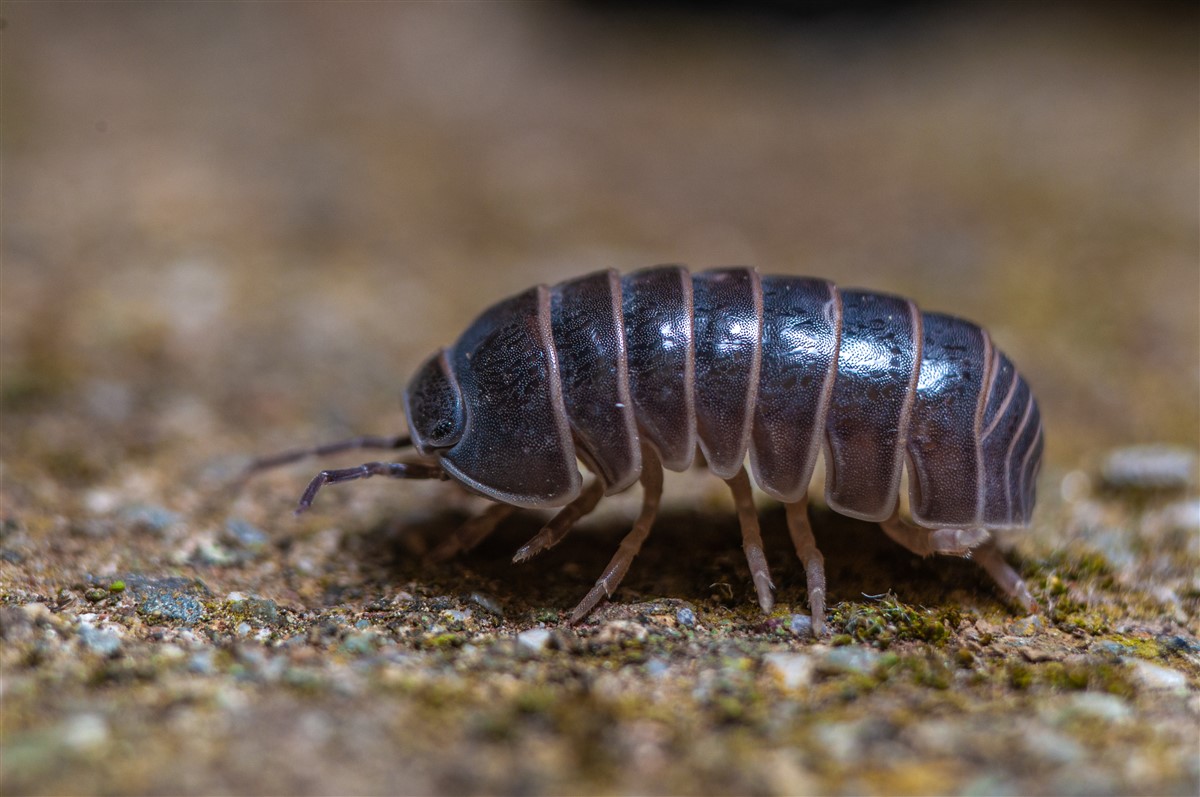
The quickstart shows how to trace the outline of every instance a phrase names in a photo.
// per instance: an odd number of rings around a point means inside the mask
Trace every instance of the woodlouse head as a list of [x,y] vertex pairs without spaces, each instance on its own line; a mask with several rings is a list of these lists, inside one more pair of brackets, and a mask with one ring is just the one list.
[[452,447],[462,436],[465,424],[464,410],[461,392],[452,377],[444,349],[431,357],[419,368],[410,381],[403,396],[404,405],[413,444],[421,454],[430,455],[438,450]]

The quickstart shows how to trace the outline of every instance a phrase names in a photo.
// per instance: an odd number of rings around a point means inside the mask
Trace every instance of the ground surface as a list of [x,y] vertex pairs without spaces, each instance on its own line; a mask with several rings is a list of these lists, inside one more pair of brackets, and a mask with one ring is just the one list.
[[[3,234],[0,461],[0,789],[2,793],[742,793],[1195,794],[1200,786],[1200,517],[1195,458],[1200,425],[1196,17],[1180,4],[1133,12],[914,9],[841,16],[763,6],[752,17],[616,14],[588,4],[271,5],[3,4]],[[533,284],[608,266],[626,269],[662,262],[743,263],[902,293],[986,324],[1035,385],[1047,422],[1048,448],[1035,527],[1011,539],[1011,557],[1043,607],[1028,617],[1006,604],[969,561],[918,561],[869,526],[814,508],[813,522],[828,565],[832,633],[808,636],[805,586],[777,505],[760,504],[779,602],[770,617],[757,610],[725,488],[701,471],[670,477],[664,515],[615,599],[574,629],[563,624],[636,514],[637,492],[610,500],[558,548],[520,567],[508,560],[541,519],[519,514],[474,553],[434,568],[421,555],[481,506],[448,484],[372,482],[329,489],[301,519],[289,510],[316,465],[299,465],[229,488],[251,455],[358,433],[402,430],[397,394],[410,370],[489,302]]]

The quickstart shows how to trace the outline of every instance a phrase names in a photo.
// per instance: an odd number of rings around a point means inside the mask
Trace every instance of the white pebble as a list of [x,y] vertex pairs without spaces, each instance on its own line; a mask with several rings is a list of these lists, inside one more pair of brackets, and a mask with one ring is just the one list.
[[84,713],[68,718],[63,725],[61,737],[64,744],[68,747],[75,750],[83,750],[94,749],[101,746],[107,741],[109,734],[109,729],[106,721],[101,715],[92,713]]
[[806,688],[812,684],[814,676],[815,666],[812,656],[803,653],[777,652],[767,654],[764,658],[764,665],[769,672],[782,681],[785,688],[791,690]]
[[1061,721],[1073,720],[1098,721],[1111,723],[1124,721],[1132,717],[1132,709],[1127,701],[1116,695],[1093,692],[1082,692],[1070,698],[1060,710],[1057,717]]
[[1185,489],[1193,483],[1197,460],[1196,453],[1191,449],[1169,445],[1142,445],[1119,449],[1110,453],[1102,468],[1103,478],[1110,487],[1129,489]]
[[110,490],[96,488],[88,491],[84,494],[84,505],[89,512],[96,515],[103,515],[111,513],[118,505],[120,500],[116,493]]
[[1155,690],[1187,691],[1187,678],[1184,673],[1164,666],[1141,660],[1132,662],[1134,680],[1144,689]]
[[516,639],[518,646],[522,647],[534,652],[540,651],[548,647],[552,633],[548,629],[542,628],[534,628],[517,634]]

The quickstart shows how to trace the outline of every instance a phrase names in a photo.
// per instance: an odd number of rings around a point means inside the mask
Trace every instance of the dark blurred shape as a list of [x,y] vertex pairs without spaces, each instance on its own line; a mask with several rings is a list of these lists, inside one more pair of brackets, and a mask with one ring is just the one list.
[[[732,2],[717,0],[657,0],[650,2],[635,0],[576,0],[575,6],[599,17],[662,23],[688,20],[755,25],[807,27],[816,24],[858,29],[863,32],[902,25],[918,24],[930,17],[951,13],[962,16],[985,15],[1017,10],[1021,4],[1007,2],[949,2],[945,0],[909,0],[905,3],[882,0],[756,0],[750,2]],[[1143,20],[1156,19],[1166,24],[1193,25],[1200,19],[1200,4],[1186,0],[1156,0],[1134,4],[1117,0],[1060,0],[1036,5],[1043,13],[1078,12],[1111,17],[1135,17]]]

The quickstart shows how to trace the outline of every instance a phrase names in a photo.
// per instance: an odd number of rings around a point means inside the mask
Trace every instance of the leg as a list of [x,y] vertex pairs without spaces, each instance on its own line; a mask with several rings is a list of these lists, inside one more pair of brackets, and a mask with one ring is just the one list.
[[747,474],[743,466],[735,476],[726,481],[733,494],[743,538],[743,547],[751,572],[759,603],[764,613],[770,613],[774,602],[772,591],[775,587],[771,581],[763,547],[757,515]]
[[427,560],[434,565],[448,560],[458,554],[473,549],[495,530],[498,525],[516,511],[517,507],[501,503],[493,503],[481,513],[463,523],[427,556]]
[[795,503],[785,504],[789,532],[798,555],[805,567],[808,597],[814,637],[821,637],[824,632],[826,587],[823,556],[818,549],[807,514],[807,495]]
[[987,571],[1004,594],[1019,603],[1030,613],[1038,611],[1038,604],[1029,591],[1025,582],[1007,562],[999,550],[991,534],[984,528],[930,530],[921,528],[901,520],[896,512],[892,517],[880,524],[887,535],[909,550],[921,556],[927,556],[935,553],[972,558]]
[[893,540],[915,554],[924,557],[935,554],[969,557],[974,549],[987,541],[990,537],[987,531],[981,528],[959,529],[940,529],[932,530],[919,527],[900,518],[898,506],[890,518],[880,523],[882,530]]
[[1007,562],[998,548],[994,539],[990,539],[972,551],[973,557],[991,576],[999,588],[1011,599],[1021,604],[1027,612],[1034,613],[1038,611],[1038,604],[1029,591],[1025,582]]
[[662,467],[657,455],[650,447],[644,446],[641,479],[643,490],[643,503],[639,516],[632,529],[623,539],[617,552],[593,587],[572,612],[568,624],[575,624],[584,618],[603,597],[610,596],[618,587],[645,540],[656,517],[662,491],[663,475]]
[[581,518],[593,511],[604,492],[604,483],[598,476],[589,484],[577,498],[562,509],[532,538],[516,552],[512,560],[518,563],[528,560],[537,554],[558,544]]
[[332,484],[376,476],[385,476],[402,479],[433,479],[446,480],[450,477],[438,466],[420,463],[389,463],[371,462],[352,468],[322,471],[312,480],[303,494],[295,511],[297,515],[310,508],[317,493],[325,484]]
[[312,456],[327,456],[352,450],[371,449],[393,450],[406,448],[412,445],[410,436],[405,435],[392,437],[362,436],[305,449],[297,449],[256,459],[249,464],[243,474],[243,479],[257,472],[293,463]]

